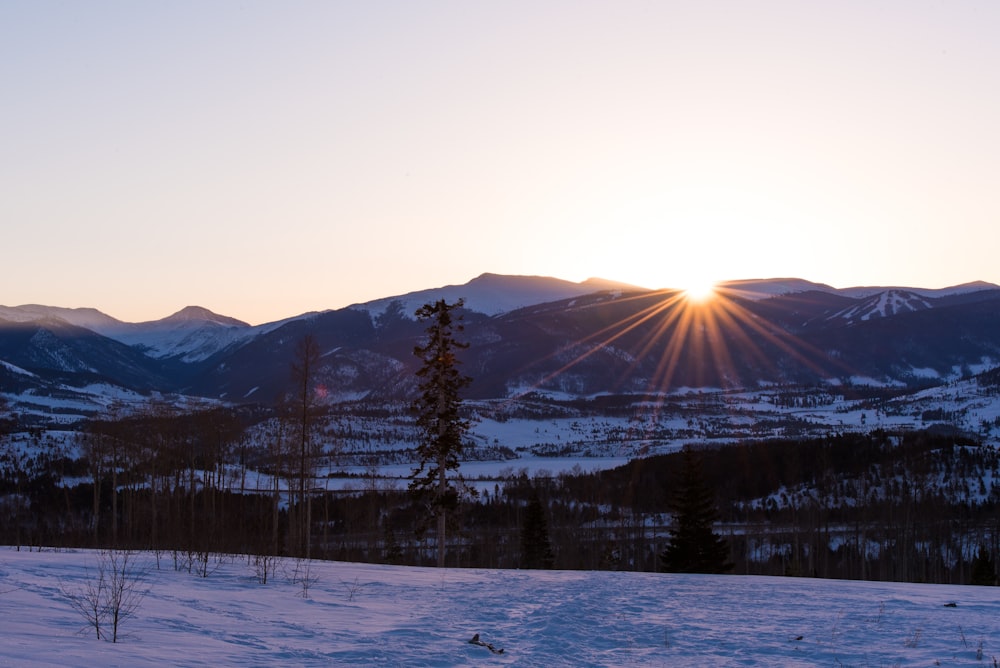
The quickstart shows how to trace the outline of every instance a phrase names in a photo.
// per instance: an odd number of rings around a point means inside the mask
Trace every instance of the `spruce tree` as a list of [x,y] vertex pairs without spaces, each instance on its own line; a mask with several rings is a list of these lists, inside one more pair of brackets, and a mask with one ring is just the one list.
[[544,507],[536,492],[532,497],[525,510],[524,519],[521,535],[521,562],[520,567],[526,569],[551,569],[554,564],[554,559],[549,538]]
[[700,461],[690,447],[684,447],[681,477],[671,501],[671,509],[674,515],[670,531],[670,543],[660,555],[661,569],[667,572],[692,573],[726,573],[734,566],[729,560],[729,547],[726,541],[713,531],[713,526],[718,517],[711,488],[705,482]]
[[982,585],[993,586],[997,584],[997,576],[995,567],[987,546],[984,544],[980,544],[977,555],[973,560],[972,564],[970,584],[975,585]]
[[420,459],[419,466],[411,475],[410,491],[429,499],[429,508],[432,516],[437,519],[437,566],[442,567],[445,561],[446,531],[449,514],[457,510],[459,495],[455,482],[461,480],[457,473],[464,438],[470,423],[460,416],[461,399],[459,392],[472,381],[459,372],[456,351],[468,347],[467,343],[459,342],[454,336],[463,330],[460,317],[452,313],[464,305],[463,299],[449,305],[444,299],[424,305],[416,311],[416,318],[430,322],[425,345],[415,347],[414,354],[424,362],[417,372],[419,394],[413,406],[422,438],[416,449]]

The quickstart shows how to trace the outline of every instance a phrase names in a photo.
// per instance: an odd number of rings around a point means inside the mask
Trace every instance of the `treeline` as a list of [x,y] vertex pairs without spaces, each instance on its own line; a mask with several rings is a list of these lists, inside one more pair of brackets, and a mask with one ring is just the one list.
[[[88,426],[73,452],[38,432],[5,438],[0,449],[0,542],[15,545],[109,547],[167,550],[183,563],[207,566],[210,554],[236,553],[427,565],[435,564],[435,530],[426,526],[427,510],[400,485],[390,489],[376,476],[355,479],[353,490],[333,490],[315,462],[325,453],[315,448],[301,449],[306,422],[244,410],[221,409],[182,415],[165,410],[127,416],[106,415]],[[1000,461],[996,449],[959,436],[920,432],[895,434],[880,431],[799,441],[751,442],[697,451],[706,484],[714,493],[721,521],[715,530],[728,541],[735,573],[958,583],[995,581],[1000,545]],[[480,495],[464,500],[450,519],[448,565],[467,567],[656,570],[669,541],[671,495],[680,483],[682,460],[680,453],[641,459],[612,470],[531,477],[523,473],[494,481],[471,481]],[[266,437],[251,444],[246,435],[251,424]]]
[[[878,431],[867,434],[848,434],[804,441],[764,441],[703,450],[700,454],[707,483],[715,490],[722,523],[718,529],[729,537],[737,573],[808,575],[823,577],[961,583],[971,581],[974,567],[986,557],[992,565],[1000,551],[1000,458],[996,449],[962,437],[922,432],[891,433]],[[663,481],[676,478],[679,456],[670,455],[635,461],[617,469],[575,479],[576,495],[595,494],[623,500],[623,511],[641,518],[658,512],[665,502]]]

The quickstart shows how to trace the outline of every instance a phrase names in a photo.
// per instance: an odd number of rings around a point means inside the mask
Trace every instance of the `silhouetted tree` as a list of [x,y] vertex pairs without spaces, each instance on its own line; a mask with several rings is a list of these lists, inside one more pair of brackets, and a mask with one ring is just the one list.
[[419,467],[413,471],[410,490],[419,495],[429,495],[431,515],[437,519],[437,566],[444,566],[445,557],[447,516],[457,508],[459,493],[454,481],[462,481],[458,475],[450,476],[448,472],[457,472],[463,447],[463,438],[469,427],[469,422],[460,416],[461,399],[460,391],[472,381],[459,372],[455,351],[469,347],[467,343],[459,342],[454,336],[463,330],[460,316],[455,316],[453,311],[463,306],[463,299],[449,305],[444,299],[420,307],[415,314],[419,320],[430,321],[425,345],[415,347],[414,354],[422,360],[423,364],[416,374],[419,380],[419,394],[413,406],[422,436],[417,452],[420,458]]
[[314,384],[320,361],[319,345],[312,335],[306,334],[296,345],[294,359],[291,366],[292,377],[295,389],[293,400],[296,440],[294,457],[295,463],[295,474],[298,502],[293,538],[296,542],[294,549],[296,555],[309,558],[311,554],[311,489],[315,473],[315,462],[317,454],[312,438],[313,424],[315,418],[317,393]]
[[729,547],[726,541],[713,531],[713,526],[718,517],[712,491],[705,482],[700,462],[691,448],[686,447],[683,452],[681,479],[671,502],[671,509],[674,515],[670,532],[670,543],[660,556],[662,570],[669,572],[696,573],[726,573],[734,567],[729,560]]
[[997,576],[995,566],[986,545],[980,544],[977,554],[972,563],[970,584],[975,585],[984,585],[993,586],[997,584]]
[[530,569],[551,569],[554,563],[554,557],[550,543],[544,507],[536,492],[532,497],[525,510],[524,519],[521,535],[521,568]]
[[14,429],[14,416],[10,413],[9,404],[3,396],[0,396],[0,438],[4,437]]

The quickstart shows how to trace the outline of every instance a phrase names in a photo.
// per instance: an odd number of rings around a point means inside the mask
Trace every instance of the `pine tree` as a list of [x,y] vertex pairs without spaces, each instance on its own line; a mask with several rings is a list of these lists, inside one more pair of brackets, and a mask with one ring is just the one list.
[[442,568],[445,560],[447,515],[457,509],[460,489],[454,483],[461,480],[457,473],[464,438],[470,423],[460,416],[461,401],[460,391],[472,381],[459,372],[456,351],[468,347],[467,343],[459,342],[454,336],[463,330],[460,316],[454,316],[453,311],[463,306],[463,299],[449,305],[444,299],[424,305],[415,312],[418,320],[429,320],[426,345],[415,347],[414,354],[424,362],[417,372],[419,395],[414,403],[417,426],[422,430],[422,439],[416,450],[420,458],[419,467],[412,472],[410,490],[420,495],[429,496],[431,515],[437,519],[437,565]]
[[730,551],[727,542],[713,531],[713,526],[718,517],[712,491],[705,482],[700,462],[691,448],[686,447],[683,452],[683,467],[679,483],[670,505],[674,515],[670,532],[670,543],[660,555],[661,569],[667,572],[696,573],[726,573],[734,567],[728,559]]
[[973,560],[972,564],[970,584],[975,585],[982,585],[993,586],[997,584],[997,576],[995,567],[990,554],[985,544],[980,544],[977,555]]
[[525,509],[524,521],[521,534],[521,568],[528,569],[551,569],[554,564],[554,559],[549,538],[544,508],[536,492]]

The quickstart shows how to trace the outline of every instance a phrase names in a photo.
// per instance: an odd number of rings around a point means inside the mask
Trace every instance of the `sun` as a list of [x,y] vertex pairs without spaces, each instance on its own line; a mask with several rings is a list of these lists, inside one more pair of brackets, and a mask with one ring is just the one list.
[[682,292],[687,300],[697,302],[702,302],[711,298],[716,293],[716,283],[713,281],[702,281],[689,284]]

